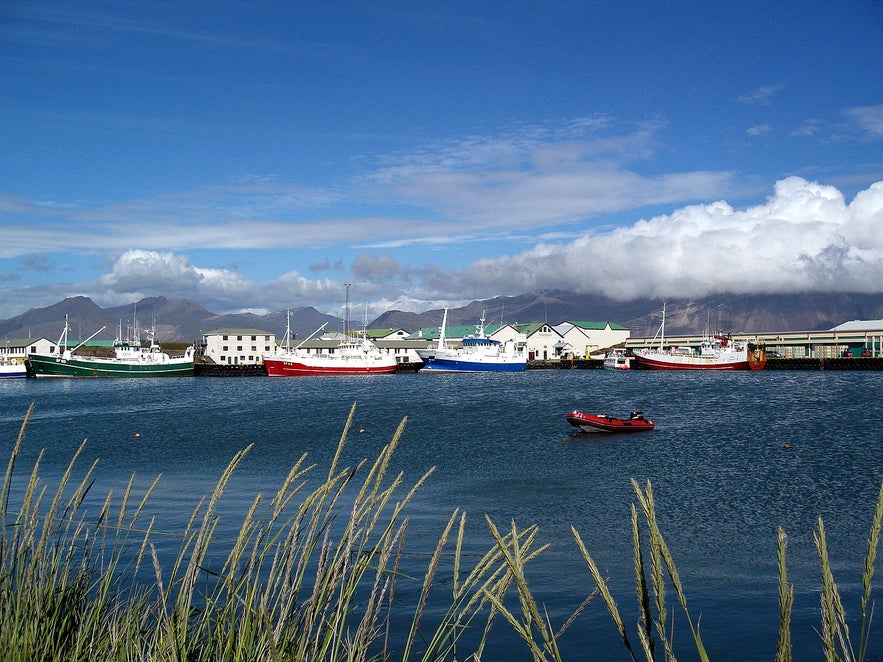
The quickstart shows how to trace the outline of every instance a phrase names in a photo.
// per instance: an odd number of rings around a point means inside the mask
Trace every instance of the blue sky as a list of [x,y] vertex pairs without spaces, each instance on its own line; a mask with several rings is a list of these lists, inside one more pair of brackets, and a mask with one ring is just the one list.
[[339,314],[348,282],[353,302],[378,314],[390,308],[418,311],[499,295],[553,288],[602,293],[617,298],[699,296],[716,292],[855,291],[883,293],[883,2],[826,2],[386,2],[102,2],[14,0],[0,8],[0,320],[82,293],[109,307],[156,295],[190,299],[216,312],[277,310],[308,305]]

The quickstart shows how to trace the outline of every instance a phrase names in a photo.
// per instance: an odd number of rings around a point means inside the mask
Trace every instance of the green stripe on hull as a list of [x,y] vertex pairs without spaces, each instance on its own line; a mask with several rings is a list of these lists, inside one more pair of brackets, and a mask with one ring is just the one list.
[[29,360],[37,377],[165,377],[192,376],[194,372],[193,361],[154,365],[146,364],[142,365],[136,364],[79,361],[75,359],[57,359],[49,357],[39,357],[31,356]]

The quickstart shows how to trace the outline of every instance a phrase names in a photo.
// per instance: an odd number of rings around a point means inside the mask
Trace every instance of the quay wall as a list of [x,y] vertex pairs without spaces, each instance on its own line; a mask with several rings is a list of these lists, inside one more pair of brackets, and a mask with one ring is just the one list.
[[[883,357],[844,357],[828,358],[822,357],[784,358],[772,357],[767,359],[765,370],[883,370]],[[220,377],[267,376],[263,365],[248,364],[232,365],[196,363],[195,368],[195,376]],[[527,362],[527,370],[603,369],[603,359],[567,359],[565,360],[535,360]],[[422,363],[400,363],[395,370],[397,374],[417,373],[422,366]]]
[[883,370],[883,357],[843,357],[827,358],[823,357],[815,358],[811,357],[795,358],[780,358],[772,357],[767,359],[764,370]]
[[202,363],[196,363],[194,366],[194,376],[219,377],[267,376],[266,370],[263,364],[238,364],[232,365],[224,364]]
[[565,359],[559,360],[538,360],[528,361],[526,366],[527,370],[552,369],[602,369],[604,365],[603,359]]

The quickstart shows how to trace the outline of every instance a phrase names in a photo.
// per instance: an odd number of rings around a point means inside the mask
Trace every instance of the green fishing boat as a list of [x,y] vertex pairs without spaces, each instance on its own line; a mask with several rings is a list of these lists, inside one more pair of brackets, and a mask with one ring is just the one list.
[[122,325],[113,346],[114,355],[110,357],[75,355],[76,351],[106,327],[101,329],[72,349],[68,348],[67,336],[70,327],[66,316],[63,330],[54,352],[47,354],[30,353],[28,359],[36,377],[161,377],[192,376],[194,372],[194,346],[189,346],[181,357],[169,357],[155,340],[153,329],[149,333],[149,341],[146,347],[141,342],[136,325],[130,338],[122,339]]

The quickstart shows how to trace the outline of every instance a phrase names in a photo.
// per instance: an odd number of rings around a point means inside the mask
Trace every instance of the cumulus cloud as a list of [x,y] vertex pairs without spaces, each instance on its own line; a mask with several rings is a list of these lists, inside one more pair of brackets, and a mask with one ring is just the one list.
[[388,309],[420,311],[446,304],[458,305],[477,298],[524,293],[536,289],[559,289],[598,293],[622,300],[647,297],[701,296],[714,293],[829,291],[881,292],[883,268],[883,181],[873,184],[848,202],[837,188],[792,176],[776,183],[770,196],[761,204],[738,209],[725,200],[688,206],[612,229],[588,228],[564,238],[557,232],[528,249],[505,257],[478,259],[459,271],[436,265],[412,266],[386,253],[362,252],[330,277],[322,277],[332,262],[306,276],[295,270],[274,277],[268,282],[258,282],[230,267],[194,265],[186,254],[169,251],[130,250],[118,255],[98,282],[25,289],[0,288],[4,304],[25,309],[43,297],[46,305],[73,294],[85,293],[101,305],[120,305],[148,295],[190,299],[218,313],[246,310],[274,310],[311,305],[342,316],[345,280],[353,284],[353,303],[368,308],[372,317]]
[[193,291],[203,277],[191,264],[186,256],[169,252],[162,252],[139,250],[130,250],[121,255],[113,265],[110,272],[100,278],[100,284],[112,291],[123,293],[132,293],[151,292],[161,288],[172,288],[176,291]]
[[567,244],[542,244],[515,256],[477,261],[459,275],[461,280],[470,284],[487,283],[489,291],[525,291],[536,288],[558,288],[597,292],[616,298],[696,296],[717,292],[862,291],[879,293],[883,278],[883,181],[860,193],[848,206],[838,189],[792,176],[779,182],[765,203],[738,211],[725,201],[689,206],[602,234],[588,233]]

